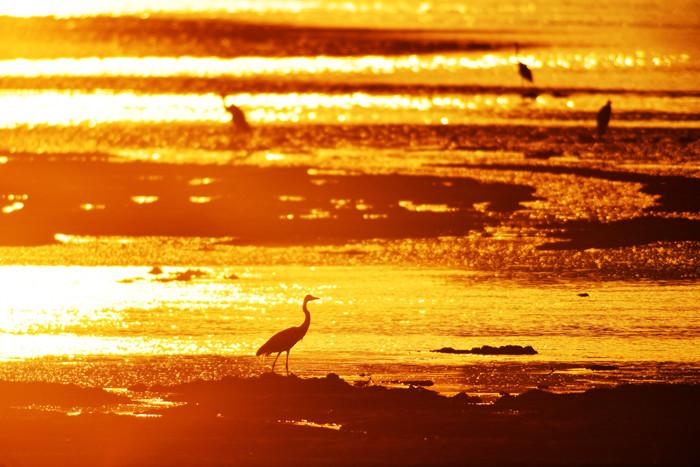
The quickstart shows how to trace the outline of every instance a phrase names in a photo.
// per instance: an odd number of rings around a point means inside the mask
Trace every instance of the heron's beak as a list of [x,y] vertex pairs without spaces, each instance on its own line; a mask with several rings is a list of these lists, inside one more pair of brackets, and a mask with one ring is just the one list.
[[313,296],[311,296],[309,300],[310,301],[314,300],[318,300],[320,298]]

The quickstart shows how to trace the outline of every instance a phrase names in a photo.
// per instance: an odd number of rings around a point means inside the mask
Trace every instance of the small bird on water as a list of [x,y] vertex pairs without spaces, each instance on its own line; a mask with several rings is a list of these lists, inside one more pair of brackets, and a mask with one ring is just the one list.
[[519,47],[517,43],[515,45],[515,54],[518,61],[518,72],[521,78],[521,84],[523,84],[522,80],[526,80],[531,83],[533,83],[533,76],[532,72],[526,64],[522,63],[519,59]]
[[598,137],[601,139],[606,132],[610,121],[612,112],[611,106],[611,102],[609,99],[606,104],[600,109],[597,115],[597,127]]
[[307,308],[307,303],[319,298],[309,294],[304,299],[302,308],[305,315],[303,323],[299,326],[291,327],[275,334],[264,344],[256,351],[256,356],[265,355],[269,355],[273,353],[278,353],[272,365],[272,372],[274,372],[276,362],[282,351],[286,352],[286,367],[287,375],[289,375],[288,362],[290,350],[296,343],[303,339],[309,328],[310,322],[310,313]]
[[231,116],[231,121],[233,128],[236,132],[243,133],[248,133],[252,130],[247,120],[243,111],[237,106],[233,104],[226,105],[226,100],[224,95],[221,96],[223,102],[224,108]]

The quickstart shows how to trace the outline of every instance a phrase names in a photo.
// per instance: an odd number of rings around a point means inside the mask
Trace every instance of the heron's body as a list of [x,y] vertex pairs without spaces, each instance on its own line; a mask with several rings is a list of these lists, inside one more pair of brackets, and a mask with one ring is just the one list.
[[231,114],[231,121],[234,128],[237,132],[246,133],[250,132],[251,128],[246,119],[244,112],[238,107],[232,104],[225,107],[226,111]]
[[527,65],[519,61],[518,64],[518,71],[521,78],[530,82],[531,84],[533,81],[533,76],[532,72]]
[[307,295],[304,300],[302,309],[305,315],[303,323],[299,326],[294,326],[279,332],[274,335],[264,344],[257,350],[256,356],[278,353],[273,363],[272,370],[274,373],[274,368],[277,360],[282,352],[286,352],[286,366],[287,374],[289,374],[288,365],[289,353],[292,347],[301,340],[306,334],[310,325],[310,313],[307,308],[308,302],[318,298],[311,295]]
[[597,128],[598,136],[601,137],[606,133],[611,117],[612,111],[611,106],[611,102],[609,99],[606,104],[599,111],[597,115]]
[[523,80],[529,81],[527,82],[533,83],[533,76],[532,72],[528,66],[520,61],[519,56],[519,47],[517,43],[515,45],[515,57],[518,63],[518,72],[521,78],[521,84],[525,84]]

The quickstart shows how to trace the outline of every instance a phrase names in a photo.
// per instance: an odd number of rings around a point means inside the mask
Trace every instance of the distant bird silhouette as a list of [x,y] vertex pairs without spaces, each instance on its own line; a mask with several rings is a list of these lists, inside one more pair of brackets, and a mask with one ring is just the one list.
[[606,104],[600,109],[597,115],[597,127],[598,137],[602,138],[606,132],[610,121],[612,112],[611,106],[611,102],[609,99]]
[[223,102],[224,108],[231,116],[231,122],[233,127],[236,132],[243,133],[248,133],[252,130],[246,119],[244,112],[237,106],[233,104],[226,105],[225,95],[221,95],[222,100]]
[[289,375],[288,363],[289,353],[292,347],[304,337],[308,330],[310,323],[310,313],[307,308],[307,303],[318,298],[311,295],[305,296],[302,309],[306,317],[300,326],[291,327],[275,334],[264,344],[256,351],[256,356],[265,355],[269,355],[276,352],[277,354],[272,366],[272,372],[274,372],[276,362],[282,351],[286,352],[286,367],[287,375]]
[[525,83],[523,80],[527,80],[528,82],[533,83],[534,81],[532,72],[527,65],[521,62],[519,58],[519,47],[517,43],[515,45],[515,54],[518,61],[518,72],[521,78],[521,85]]

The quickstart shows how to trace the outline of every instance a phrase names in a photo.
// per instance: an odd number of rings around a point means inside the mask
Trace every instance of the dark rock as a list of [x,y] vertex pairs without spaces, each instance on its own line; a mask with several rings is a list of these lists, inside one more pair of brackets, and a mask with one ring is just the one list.
[[200,270],[192,269],[188,269],[185,271],[178,272],[173,275],[167,278],[157,279],[157,281],[162,282],[172,282],[177,281],[188,282],[195,278],[205,276],[208,274]]
[[539,353],[531,346],[508,345],[497,347],[486,345],[479,347],[475,347],[469,350],[463,349],[455,349],[451,347],[444,347],[440,349],[432,350],[430,351],[432,352],[454,354],[467,354],[490,355],[533,355]]
[[595,371],[604,371],[615,370],[619,368],[618,366],[614,365],[595,364],[591,364],[584,367],[584,368]]

